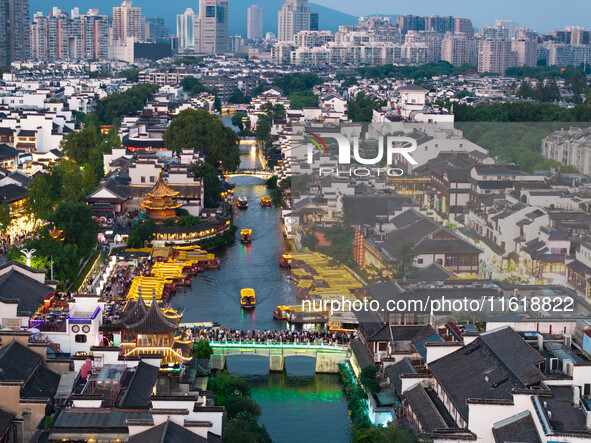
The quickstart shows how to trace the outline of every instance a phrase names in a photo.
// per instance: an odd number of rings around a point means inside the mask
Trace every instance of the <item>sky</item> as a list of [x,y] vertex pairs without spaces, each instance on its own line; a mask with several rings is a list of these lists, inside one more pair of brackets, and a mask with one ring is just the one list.
[[519,22],[521,26],[525,26],[540,32],[548,32],[554,29],[562,29],[568,25],[576,25],[583,26],[587,29],[591,29],[591,1],[587,0],[481,0],[423,0],[419,1],[379,0],[371,0],[363,2],[356,0],[308,0],[315,3],[357,16],[382,14],[417,15],[449,15],[470,18],[475,26],[494,24],[494,19],[512,19]]

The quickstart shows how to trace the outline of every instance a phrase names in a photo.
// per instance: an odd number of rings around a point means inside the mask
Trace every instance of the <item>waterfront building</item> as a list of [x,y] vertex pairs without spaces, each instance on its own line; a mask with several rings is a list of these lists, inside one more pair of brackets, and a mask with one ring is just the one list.
[[194,49],[195,45],[194,32],[194,24],[195,14],[192,8],[187,8],[183,14],[178,14],[177,17],[176,33],[178,40],[179,49],[181,50]]
[[120,7],[113,7],[113,18],[112,35],[113,41],[120,40],[126,40],[129,36],[139,41],[142,37],[142,28],[141,7],[132,6],[132,1],[123,1]]
[[198,18],[194,18],[194,46],[195,52],[209,54],[218,54],[227,52],[229,49],[228,24],[229,4],[227,0],[200,0],[199,5],[199,14]]
[[289,42],[293,41],[295,35],[301,31],[311,30],[310,24],[311,18],[311,11],[306,0],[287,0],[283,5],[281,10],[278,13],[278,41],[281,42],[285,41]]
[[257,5],[253,5],[248,8],[247,13],[247,38],[257,40],[262,39],[263,35],[263,9]]
[[164,181],[161,174],[154,187],[143,196],[143,201],[140,203],[142,207],[146,209],[148,218],[161,222],[168,219],[176,219],[176,209],[180,208],[182,205],[176,202],[176,199],[180,192],[170,189]]
[[173,348],[175,333],[182,316],[173,311],[165,313],[159,306],[154,296],[149,307],[147,307],[142,293],[135,301],[130,301],[120,318],[114,321],[113,325],[120,329],[120,335],[114,334],[113,339],[123,351],[125,357],[154,354],[161,354],[163,359],[162,363],[180,364],[185,360],[189,360],[190,356],[184,358],[182,350]]

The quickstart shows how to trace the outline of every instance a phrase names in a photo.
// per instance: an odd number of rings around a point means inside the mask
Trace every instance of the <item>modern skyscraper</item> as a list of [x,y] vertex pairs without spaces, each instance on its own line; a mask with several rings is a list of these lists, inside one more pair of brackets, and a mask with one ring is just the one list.
[[123,1],[121,7],[113,7],[113,40],[126,40],[129,36],[141,41],[142,35],[142,29],[141,8],[132,6],[132,1]]
[[311,12],[307,0],[287,0],[283,5],[281,10],[278,13],[278,41],[293,41],[295,34],[301,31],[311,30]]
[[247,39],[262,39],[263,35],[263,10],[257,5],[253,5],[248,8],[247,13]]
[[13,61],[27,60],[30,56],[30,29],[29,0],[0,0],[0,66],[4,66],[8,65]]
[[538,45],[536,41],[531,40],[527,39],[513,39],[511,43],[512,51],[516,53],[516,62],[517,66],[521,66],[536,67],[537,63],[537,49]]
[[504,75],[506,69],[516,65],[515,53],[512,52],[511,47],[511,41],[507,39],[489,38],[485,38],[478,41],[478,72],[494,72]]
[[154,42],[158,39],[165,38],[169,37],[169,31],[165,24],[165,19],[157,17],[143,17],[142,20],[142,40],[147,41]]
[[228,52],[229,48],[228,29],[228,0],[200,0],[199,9],[199,17],[194,20],[194,29],[195,51],[200,53],[213,54]]
[[189,49],[193,50],[195,46],[194,31],[194,26],[195,14],[192,8],[187,8],[183,14],[177,14],[177,24],[176,33],[178,40],[179,49],[182,51]]

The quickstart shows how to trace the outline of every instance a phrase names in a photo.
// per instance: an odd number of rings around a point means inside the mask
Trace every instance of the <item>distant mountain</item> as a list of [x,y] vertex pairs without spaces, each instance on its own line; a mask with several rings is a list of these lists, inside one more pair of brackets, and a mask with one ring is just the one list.
[[[229,34],[234,35],[239,34],[246,37],[247,31],[247,10],[249,6],[255,4],[263,8],[263,31],[277,33],[277,14],[284,2],[283,0],[229,0]],[[134,6],[140,6],[142,10],[142,15],[148,17],[159,17],[164,18],[170,33],[176,34],[176,14],[182,14],[189,6],[198,14],[198,0],[181,0],[167,1],[145,0],[143,1],[133,1]],[[121,5],[121,0],[104,0],[100,2],[96,0],[30,0],[31,17],[35,12],[40,11],[46,16],[54,5],[69,13],[72,8],[79,7],[81,13],[85,13],[88,9],[98,7],[100,14],[112,16],[112,7]],[[337,31],[339,25],[353,25],[358,22],[358,18],[314,3],[310,3],[311,11],[319,13],[319,26],[321,30]]]

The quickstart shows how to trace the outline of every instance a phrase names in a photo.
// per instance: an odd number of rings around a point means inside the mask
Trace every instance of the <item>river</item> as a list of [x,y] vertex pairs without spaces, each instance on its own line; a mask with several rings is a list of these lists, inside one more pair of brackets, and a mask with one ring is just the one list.
[[[263,180],[251,177],[237,177],[229,180],[237,185],[233,195],[248,197],[249,209],[238,212],[235,224],[240,228],[253,228],[253,241],[248,247],[237,242],[227,247],[214,251],[221,260],[221,270],[210,270],[195,276],[191,288],[179,289],[171,301],[174,308],[184,312],[183,322],[217,322],[228,328],[253,329],[285,329],[289,325],[273,318],[272,313],[277,305],[298,303],[290,286],[289,271],[279,267],[278,261],[282,254],[289,250],[289,245],[283,237],[280,214],[275,208],[261,208],[260,197],[269,193]],[[347,410],[347,403],[337,374],[314,374],[315,360],[309,357],[286,357],[284,373],[269,373],[268,358],[249,355],[237,355],[226,358],[229,373],[238,373],[247,378],[252,387],[252,396],[261,407],[262,413],[259,422],[266,427],[273,441],[280,443],[319,442],[333,442],[338,443],[350,441],[351,433]],[[239,304],[240,288],[251,287],[255,289],[257,300],[256,308],[251,312],[243,311]],[[244,145],[240,167],[250,169],[260,167],[260,162],[256,154]]]

